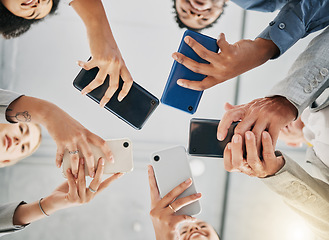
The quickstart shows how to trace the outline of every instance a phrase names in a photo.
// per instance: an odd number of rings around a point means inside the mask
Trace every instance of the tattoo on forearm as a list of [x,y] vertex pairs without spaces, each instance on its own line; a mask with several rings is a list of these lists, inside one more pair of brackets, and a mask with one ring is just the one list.
[[[30,122],[31,120],[31,116],[28,111],[23,111],[25,112],[18,112],[14,115],[9,115],[8,113],[7,118],[11,118],[13,120],[17,120],[19,122]],[[10,109],[7,109],[7,113],[11,112],[14,110]]]

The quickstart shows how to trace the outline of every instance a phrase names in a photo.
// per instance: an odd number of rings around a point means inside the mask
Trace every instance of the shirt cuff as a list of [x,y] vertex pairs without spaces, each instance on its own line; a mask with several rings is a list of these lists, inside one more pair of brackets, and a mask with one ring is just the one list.
[[272,40],[275,45],[279,48],[279,54],[272,57],[273,60],[278,57],[288,50],[292,46],[301,38],[305,36],[306,32],[305,33],[305,28],[303,23],[293,10],[289,6],[287,3],[281,10],[275,19],[269,23],[269,26],[261,33],[256,38],[261,38],[269,40]]

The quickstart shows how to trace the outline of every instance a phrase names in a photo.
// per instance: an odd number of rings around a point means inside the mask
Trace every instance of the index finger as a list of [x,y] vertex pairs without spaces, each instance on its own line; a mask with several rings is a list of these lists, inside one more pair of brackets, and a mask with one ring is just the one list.
[[[245,112],[238,108],[236,108],[226,112],[223,117],[220,121],[217,130],[217,138],[219,141],[223,141],[226,137],[228,132],[228,130],[233,122],[236,122],[243,118]],[[238,127],[240,123],[236,126]]]
[[150,190],[151,204],[151,206],[153,206],[158,202],[161,200],[160,194],[159,191],[155,177],[153,167],[150,165],[148,165],[148,174]]
[[194,51],[196,53],[203,59],[209,62],[211,62],[212,57],[217,56],[217,55],[215,52],[211,51],[206,48],[201,44],[191,37],[190,36],[186,36],[184,39],[184,40]]
[[90,132],[90,133],[87,138],[89,142],[98,147],[101,149],[105,156],[105,158],[108,162],[113,163],[114,163],[114,160],[112,152],[110,148],[106,142],[105,140],[98,136]]
[[79,143],[79,147],[81,150],[82,155],[84,156],[85,164],[87,164],[87,166],[88,172],[90,177],[94,177],[95,173],[94,158],[91,148],[87,142],[83,139],[81,139]]
[[121,102],[127,94],[128,94],[131,87],[133,83],[133,79],[129,71],[125,65],[121,70],[121,75],[122,79],[124,82],[121,90],[118,96],[118,101],[120,101]]
[[83,89],[82,88],[81,94],[85,95],[86,94],[90,92],[96,88],[103,84],[107,76],[107,69],[103,68],[100,68],[95,78]]

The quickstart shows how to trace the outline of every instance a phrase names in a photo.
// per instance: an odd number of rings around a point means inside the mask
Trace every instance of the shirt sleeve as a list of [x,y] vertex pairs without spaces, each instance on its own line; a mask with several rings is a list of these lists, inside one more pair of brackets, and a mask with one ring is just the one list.
[[279,13],[274,20],[270,22],[268,27],[260,34],[259,34],[257,38],[261,38],[273,41],[279,49],[279,55],[272,57],[275,58],[284,53],[300,39],[304,37],[313,32],[320,30],[329,25],[329,16],[327,13],[329,10],[329,0],[290,0],[287,4],[283,6]]
[[322,92],[329,87],[329,27],[312,40],[306,49],[296,60],[290,69],[286,78],[285,78],[274,86],[266,97],[276,96],[276,95],[285,97],[298,109],[298,116],[319,97]]
[[6,118],[6,111],[9,105],[15,100],[21,96],[23,95],[21,94],[20,94],[6,90],[0,89],[0,123],[10,123]]
[[28,225],[14,225],[13,222],[13,217],[16,210],[18,206],[22,205],[23,204],[27,204],[23,201],[21,202],[12,203],[0,205],[0,236],[1,236],[18,231],[19,231],[25,228]]

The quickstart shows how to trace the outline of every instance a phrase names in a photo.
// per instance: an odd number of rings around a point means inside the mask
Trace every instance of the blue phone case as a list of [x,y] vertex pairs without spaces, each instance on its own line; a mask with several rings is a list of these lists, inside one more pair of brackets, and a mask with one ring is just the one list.
[[[176,61],[174,61],[173,65],[164,90],[161,99],[162,103],[170,106],[184,111],[191,114],[195,113],[201,98],[203,91],[198,91],[185,88],[178,85],[177,82],[178,79],[184,79],[196,81],[200,81],[204,79],[206,75],[195,73]],[[214,52],[218,52],[219,48],[216,39],[204,35],[190,30],[186,30],[181,41],[178,51],[188,57],[198,62],[203,63],[209,63],[197,55],[190,46],[187,45],[184,41],[185,36],[190,36],[209,50]]]

